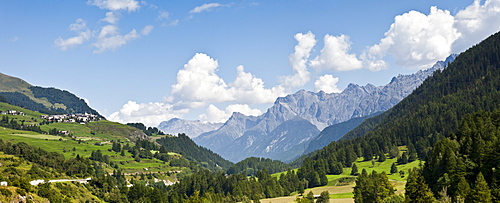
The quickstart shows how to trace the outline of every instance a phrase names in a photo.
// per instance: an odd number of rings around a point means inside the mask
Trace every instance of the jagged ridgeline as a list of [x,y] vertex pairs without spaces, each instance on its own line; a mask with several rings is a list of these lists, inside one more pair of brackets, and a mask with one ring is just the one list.
[[[435,73],[410,95],[393,108],[381,115],[382,119],[375,125],[371,125],[373,130],[366,133],[358,133],[356,128],[341,139],[346,140],[365,135],[370,137],[383,139],[401,145],[412,143],[418,145],[420,155],[424,155],[425,148],[430,147],[433,143],[426,143],[428,136],[440,134],[445,136],[457,130],[463,116],[480,110],[491,111],[500,105],[500,63],[500,33],[491,36],[479,44],[459,55],[454,62],[449,65],[447,69]],[[368,128],[364,122],[358,128]],[[383,149],[385,144],[379,146]]]
[[[472,47],[460,55],[444,71],[437,71],[411,94],[394,107],[380,115],[366,121],[345,136],[338,142],[333,142],[311,157],[313,165],[325,163],[332,164],[340,161],[345,167],[350,165],[355,157],[372,157],[382,153],[387,153],[395,146],[407,145],[418,153],[419,158],[424,159],[429,156],[435,143],[444,137],[451,136],[459,131],[460,125],[466,115],[481,111],[489,112],[499,107],[500,101],[500,33],[496,33],[477,45]],[[470,166],[476,171],[476,166]]]
[[37,86],[33,86],[21,79],[2,74],[0,72],[0,92],[1,100],[5,101],[10,104],[47,114],[76,113],[88,113],[101,116],[97,111],[89,107],[87,103],[84,100],[65,90],[61,90],[54,88],[46,88]]

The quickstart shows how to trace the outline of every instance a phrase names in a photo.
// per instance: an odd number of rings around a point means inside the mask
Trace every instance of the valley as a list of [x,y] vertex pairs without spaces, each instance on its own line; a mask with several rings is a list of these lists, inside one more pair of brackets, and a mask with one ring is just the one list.
[[[156,66],[136,60],[146,56],[117,50],[132,40],[140,40],[159,28],[149,24],[122,36],[117,23],[122,17],[154,11],[155,15],[148,16],[168,30],[181,29],[189,23],[210,26],[204,19],[223,11],[236,8],[240,12],[265,6],[262,2],[250,5],[209,3],[182,12],[190,14],[185,20],[174,20],[180,13],[167,13],[149,1],[87,1],[88,7],[106,10],[106,18],[97,20],[107,28],[99,32],[80,18],[68,28],[79,35],[72,38],[58,37],[55,48],[64,50],[92,41],[93,54],[76,61],[91,69],[93,62],[101,57],[113,59],[112,55],[97,55],[109,49],[119,55],[120,71],[110,63],[100,74],[110,71],[128,84],[116,82],[114,91],[100,92],[105,80],[89,80],[84,70],[71,77],[76,92],[88,94],[89,88],[105,97],[109,105],[118,100],[128,101],[118,110],[103,109],[104,115],[89,105],[90,100],[59,88],[36,86],[22,79],[0,73],[0,202],[27,203],[67,202],[154,203],[291,203],[324,203],[328,202],[363,203],[423,203],[500,202],[500,90],[500,35],[498,31],[458,54],[449,54],[464,40],[472,33],[478,36],[473,27],[467,27],[471,33],[463,31],[463,19],[475,19],[470,13],[489,7],[487,21],[495,30],[500,23],[492,13],[500,13],[499,0],[476,1],[471,5],[455,13],[432,6],[428,15],[413,10],[395,17],[394,22],[379,43],[365,49],[362,53],[351,53],[351,42],[348,35],[325,35],[322,49],[315,50],[316,36],[311,32],[296,34],[294,52],[288,56],[293,75],[280,76],[274,87],[264,86],[264,81],[240,65],[236,69],[235,82],[226,82],[219,75],[233,73],[225,68],[236,62],[219,60],[199,52],[181,68],[177,75],[153,72]],[[395,76],[385,85],[361,85],[338,80],[351,77],[370,78],[392,73],[388,65],[407,68],[406,73]],[[157,75],[175,81],[162,102],[132,101],[128,95],[152,98]],[[126,77],[127,65],[144,68],[133,73],[135,78]],[[182,35],[197,33],[208,35],[213,31],[204,27],[203,31],[187,29]],[[453,29],[446,29],[448,38],[439,35],[441,27],[449,24]],[[173,52],[162,60],[178,62]],[[417,30],[420,36],[396,35]],[[81,51],[68,51],[59,55],[69,57]],[[479,26],[482,21],[473,21],[464,24]],[[42,64],[39,68],[50,73],[50,68]],[[213,41],[228,43],[224,36]],[[136,49],[144,44],[131,44],[127,46]],[[275,69],[265,68],[265,74],[274,73]],[[437,37],[427,36],[430,28]],[[299,89],[309,85],[314,91]],[[172,34],[187,45],[186,39]],[[183,120],[184,115],[199,119]],[[147,80],[140,77],[144,72],[148,74]],[[322,75],[322,71],[330,71],[336,73]],[[205,50],[202,42],[195,45]],[[147,45],[153,50],[155,41]],[[121,42],[115,48],[109,44]],[[138,64],[130,63],[132,57]],[[314,73],[307,68],[317,69]]]

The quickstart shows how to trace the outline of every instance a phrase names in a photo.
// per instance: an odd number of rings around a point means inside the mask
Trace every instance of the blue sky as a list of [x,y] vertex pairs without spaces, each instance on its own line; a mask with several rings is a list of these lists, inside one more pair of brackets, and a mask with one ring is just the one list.
[[257,115],[264,112],[278,96],[284,96],[302,89],[312,91],[341,92],[349,83],[383,85],[399,74],[409,74],[428,67],[452,53],[458,53],[500,30],[500,0],[474,1],[417,1],[413,0],[383,1],[306,0],[276,1],[185,1],[90,0],[86,1],[4,1],[0,3],[0,72],[23,79],[34,85],[64,89],[86,99],[90,105],[111,120],[122,122],[141,122],[153,127],[162,121],[175,117],[215,122],[227,119],[234,110],[249,115]]

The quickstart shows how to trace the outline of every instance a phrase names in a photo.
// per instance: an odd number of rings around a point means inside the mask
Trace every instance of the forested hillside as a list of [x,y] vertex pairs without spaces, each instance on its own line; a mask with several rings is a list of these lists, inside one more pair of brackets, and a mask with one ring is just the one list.
[[237,163],[229,168],[226,173],[229,174],[233,174],[242,173],[247,175],[248,176],[255,176],[259,170],[263,170],[265,169],[271,174],[280,172],[285,171],[290,169],[289,165],[278,160],[274,160],[266,158],[249,157]]
[[[320,175],[331,173],[331,168],[339,163],[349,167],[358,156],[370,160],[377,156],[388,153],[397,146],[408,145],[410,156],[417,152],[419,158],[428,160],[431,165],[436,158],[440,162],[445,159],[443,154],[434,155],[432,147],[445,137],[454,140],[455,134],[460,132],[459,127],[461,122],[468,114],[483,111],[490,112],[499,107],[500,101],[500,51],[500,34],[499,32],[461,54],[444,71],[438,71],[426,81],[410,95],[393,108],[382,114],[366,121],[350,133],[341,141],[331,143],[310,158],[307,170],[305,164],[301,167],[305,171],[315,170]],[[482,139],[474,138],[464,138],[458,141],[467,143],[460,153],[469,158],[464,160],[468,169],[464,171],[468,182],[473,183],[479,172],[489,175],[486,180],[490,187],[497,180],[493,178],[491,168],[499,168],[498,162],[487,162],[494,165],[484,166],[485,157],[496,157],[493,151],[483,151],[488,146],[500,146],[494,136],[481,135]],[[452,169],[440,168],[443,164],[433,170],[442,172],[425,173],[433,177],[427,177],[430,186],[434,187],[440,176]],[[314,175],[302,176],[299,172],[299,178],[306,178],[309,182],[313,181]],[[439,188],[433,188],[434,196],[438,196]],[[472,131],[468,134],[481,134],[482,131]],[[467,153],[474,153],[476,158],[472,159]],[[449,195],[455,195],[454,190],[450,188]]]
[[214,170],[226,170],[234,164],[229,161],[224,159],[219,155],[203,147],[199,146],[195,143],[186,135],[181,133],[176,136],[167,136],[160,139],[156,140],[159,144],[165,147],[170,151],[182,154],[189,159],[199,162],[204,167]]
[[65,90],[60,90],[52,87],[50,88],[46,88],[37,86],[33,86],[21,79],[13,77],[0,73],[0,94],[3,98],[4,102],[21,107],[46,114],[59,114],[86,113],[102,116],[95,110],[88,106],[88,105],[84,100]]

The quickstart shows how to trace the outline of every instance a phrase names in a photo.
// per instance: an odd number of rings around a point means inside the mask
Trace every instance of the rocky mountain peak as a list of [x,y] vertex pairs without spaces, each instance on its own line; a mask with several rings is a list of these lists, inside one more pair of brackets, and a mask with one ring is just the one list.
[[[310,125],[293,126],[295,130],[301,128],[301,135],[304,140],[300,143],[307,144],[314,133],[318,130],[323,130],[325,127],[355,118],[367,116],[377,112],[386,111],[407,96],[429,76],[435,71],[446,67],[447,61],[442,61],[436,63],[431,69],[422,70],[410,75],[399,75],[393,78],[389,84],[378,87],[372,84],[362,86],[351,83],[340,93],[334,93],[328,94],[324,92],[315,93],[310,91],[300,90],[293,94],[277,98],[273,106],[269,108],[265,114],[257,117],[244,115],[240,113],[234,113],[228,121],[217,130],[205,133],[196,138],[195,142],[210,149],[228,159],[232,161],[238,161],[250,156],[257,156],[282,159],[276,154],[285,153],[286,149],[293,150],[287,152],[289,157],[295,153],[299,156],[306,147],[298,147],[299,143],[286,143],[286,137],[276,138],[272,136],[291,136],[298,133],[286,128],[288,125],[281,125],[288,121],[294,121],[298,118],[305,122],[293,122],[296,124],[306,122]],[[453,60],[455,56],[450,56],[447,60],[448,62]],[[287,146],[285,150],[276,146]],[[280,145],[272,144],[280,141]],[[273,150],[263,150],[270,149],[270,145]]]

